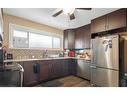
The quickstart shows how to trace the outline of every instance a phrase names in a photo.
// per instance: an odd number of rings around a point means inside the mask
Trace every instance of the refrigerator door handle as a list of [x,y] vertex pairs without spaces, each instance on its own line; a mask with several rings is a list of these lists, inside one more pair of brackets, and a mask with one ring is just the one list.
[[90,68],[98,69],[97,68],[96,66],[90,66]]
[[109,45],[107,44],[105,48],[105,51],[106,53]]

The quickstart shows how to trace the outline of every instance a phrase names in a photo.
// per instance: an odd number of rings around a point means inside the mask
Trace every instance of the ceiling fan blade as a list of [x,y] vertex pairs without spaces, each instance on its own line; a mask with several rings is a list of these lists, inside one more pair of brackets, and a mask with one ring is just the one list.
[[74,12],[73,14],[69,15],[70,16],[70,20],[76,19],[75,18]]
[[91,10],[93,8],[77,8],[75,9],[84,10]]
[[59,15],[64,11],[62,10],[59,11],[53,15],[51,16],[55,17]]

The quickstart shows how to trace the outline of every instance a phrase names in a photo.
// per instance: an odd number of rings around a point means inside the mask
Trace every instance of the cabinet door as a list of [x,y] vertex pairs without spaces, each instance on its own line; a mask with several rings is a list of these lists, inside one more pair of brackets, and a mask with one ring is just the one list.
[[60,67],[60,61],[58,60],[52,60],[52,78],[55,78],[60,77],[60,73],[61,75],[60,70],[61,70]]
[[78,28],[77,30],[76,28],[75,37],[75,47],[76,49],[80,49],[83,48],[82,43],[82,38],[83,34],[82,36],[83,33],[81,29],[82,28]]
[[63,60],[61,59],[59,60],[57,60],[57,65],[58,63],[57,68],[58,68],[57,71],[59,73],[57,73],[59,77],[65,76],[64,75],[64,71],[63,67],[64,69]]
[[66,73],[67,71],[66,72],[67,67],[66,66],[66,62],[65,64],[63,60],[52,60],[51,62],[50,60],[50,65],[52,65],[50,69],[51,72],[49,73],[50,75],[50,79],[61,77],[65,76],[66,75],[68,74]]
[[39,80],[39,73],[35,73],[34,70],[34,68],[33,67],[36,62],[37,61],[30,61],[28,62],[24,62],[23,67],[24,65],[24,86],[28,86],[34,84],[36,84]]
[[99,17],[91,21],[91,33],[96,33],[106,31],[107,17],[107,15],[106,15]]
[[69,62],[69,73],[72,75],[76,75],[77,69],[77,61],[72,59],[70,59]]
[[82,27],[76,29],[75,34],[75,48],[78,49],[86,48],[90,48],[90,25],[89,24]]
[[54,78],[66,76],[69,74],[69,70],[68,72],[69,68],[68,70],[69,65],[68,67],[68,62],[64,60],[60,59],[61,60],[53,60],[52,63],[52,78]]
[[52,71],[53,69],[52,74],[53,78],[62,77],[65,75],[65,67],[63,61],[64,60],[53,60],[53,61],[52,65],[53,63]]
[[73,49],[75,45],[74,46],[75,42],[75,34],[74,29],[67,29],[69,30],[65,30],[64,33],[64,49]]
[[108,15],[108,30],[111,30],[121,28],[126,27],[126,9],[121,9],[116,11],[115,11],[109,14]]
[[70,75],[69,74],[69,65],[68,60],[63,60],[64,68],[64,76]]
[[68,31],[66,29],[64,32],[64,38],[63,45],[64,49],[68,49]]
[[40,66],[40,81],[47,80],[49,77],[49,62],[47,61],[41,61],[39,62]]
[[60,73],[61,71],[61,76],[60,74],[61,77],[66,76],[66,69],[68,68],[66,68],[64,60],[60,60],[60,64],[61,68]]
[[90,48],[90,39],[91,41],[90,36],[90,25],[86,25],[85,27],[84,25],[84,28],[82,32],[83,32],[82,42],[83,46],[83,48]]
[[75,34],[74,30],[69,30],[68,35],[68,47],[69,49],[73,49],[75,46]]

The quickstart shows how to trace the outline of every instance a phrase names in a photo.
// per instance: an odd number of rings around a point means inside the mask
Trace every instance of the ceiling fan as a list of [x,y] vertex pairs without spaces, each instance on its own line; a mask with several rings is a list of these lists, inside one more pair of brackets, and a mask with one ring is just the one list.
[[91,10],[93,8],[66,8],[64,9],[65,8],[62,9],[51,16],[56,17],[59,15],[63,13],[67,15],[69,15],[70,20],[74,20],[75,18],[74,11],[77,10]]

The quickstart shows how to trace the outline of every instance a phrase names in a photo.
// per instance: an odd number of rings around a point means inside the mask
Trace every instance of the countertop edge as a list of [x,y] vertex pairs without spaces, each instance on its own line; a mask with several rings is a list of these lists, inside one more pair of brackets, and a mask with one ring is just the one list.
[[43,60],[41,61],[46,60],[53,60],[66,59],[73,59],[82,60],[91,61],[84,58],[71,57],[61,57],[59,58],[49,58],[37,59],[25,59],[13,60],[4,60],[4,63],[9,62],[18,62],[31,61],[40,61]]

